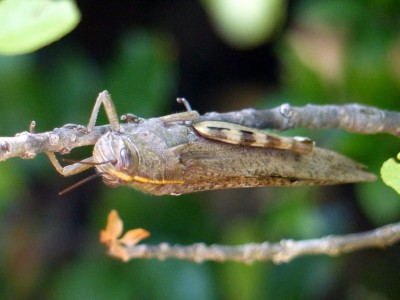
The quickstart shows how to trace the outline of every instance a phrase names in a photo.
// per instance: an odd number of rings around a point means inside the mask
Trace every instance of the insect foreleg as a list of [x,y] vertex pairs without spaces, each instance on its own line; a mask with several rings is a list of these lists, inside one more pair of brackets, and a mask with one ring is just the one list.
[[120,126],[117,113],[113,103],[110,95],[106,89],[105,91],[101,92],[97,98],[87,127],[87,131],[89,132],[94,128],[101,104],[105,105],[104,106],[105,111],[109,120],[112,130],[115,131],[119,132],[120,130]]
[[62,167],[53,152],[46,152],[47,155],[49,159],[55,168],[61,175],[66,176],[71,176],[82,172],[88,169],[93,167],[93,161],[94,163],[93,157],[90,157],[86,159],[82,160],[82,163],[76,163]]
[[[88,123],[87,130],[89,132],[94,128],[101,104],[103,104],[112,129],[114,131],[120,131],[120,126],[117,113],[111,98],[110,94],[106,91],[101,92],[97,98]],[[94,163],[93,157],[88,158],[81,161],[81,163],[76,163],[62,167],[59,162],[55,156],[53,152],[46,152],[46,153],[54,167],[61,175],[66,176],[70,176],[84,171],[88,169],[93,167]]]

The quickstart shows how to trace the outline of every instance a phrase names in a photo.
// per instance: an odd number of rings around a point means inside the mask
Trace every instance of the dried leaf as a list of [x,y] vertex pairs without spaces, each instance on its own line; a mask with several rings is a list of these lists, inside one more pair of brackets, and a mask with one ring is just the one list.
[[120,259],[125,262],[129,261],[129,248],[135,245],[143,239],[148,237],[150,233],[144,229],[139,228],[130,230],[124,234],[122,238],[118,239],[118,237],[122,234],[123,228],[123,223],[118,214],[116,210],[112,210],[109,214],[106,229],[100,232],[100,242],[107,245],[109,254]]
[[137,229],[129,230],[129,231],[125,233],[125,234],[119,241],[127,246],[132,246],[138,243],[142,240],[150,236],[150,233],[143,229],[139,228]]
[[123,228],[123,223],[118,214],[116,210],[113,210],[109,213],[107,222],[106,229],[101,231],[100,236],[100,242],[106,244],[108,244],[115,240],[122,234]]
[[117,241],[116,241],[112,243],[109,248],[109,254],[115,257],[120,259],[125,262],[129,261],[129,255],[127,250],[126,247]]

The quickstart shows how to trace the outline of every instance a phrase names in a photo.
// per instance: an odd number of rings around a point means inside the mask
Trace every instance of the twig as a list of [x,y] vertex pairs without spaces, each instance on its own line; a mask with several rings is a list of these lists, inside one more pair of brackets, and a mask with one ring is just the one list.
[[[369,232],[342,236],[329,236],[318,239],[300,241],[286,240],[276,243],[249,244],[240,246],[208,245],[201,243],[190,246],[170,245],[164,243],[157,246],[145,245],[133,245],[138,239],[138,231],[132,232],[120,239],[113,236],[106,243],[122,251],[123,257],[134,258],[156,258],[161,259],[170,258],[189,259],[198,262],[209,260],[222,261],[230,260],[249,263],[255,261],[264,261],[271,260],[276,263],[289,261],[299,256],[320,254],[333,255],[350,252],[365,248],[389,246],[400,240],[400,223],[385,226]],[[286,103],[276,108],[269,110],[260,110],[248,109],[237,112],[223,113],[209,113],[199,118],[203,120],[217,120],[235,123],[256,128],[270,128],[282,130],[301,127],[317,129],[328,128],[340,128],[363,134],[384,133],[400,136],[400,113],[381,110],[371,107],[354,104],[338,106],[331,105],[323,106],[308,105],[304,107],[292,107]],[[31,123],[30,132],[22,132],[13,137],[6,137],[0,138],[0,161],[6,160],[12,157],[31,158],[42,152],[58,152],[62,154],[70,152],[73,148],[90,145],[94,145],[99,138],[112,129],[110,125],[94,127],[89,133],[82,125],[68,124],[49,132],[35,133],[35,124]],[[141,126],[141,123],[133,123],[121,124],[121,131],[129,131],[130,126]],[[143,236],[143,231],[140,231],[139,239]],[[126,251],[122,250],[125,245]]]
[[57,152],[63,154],[67,154],[74,148],[90,145],[94,145],[98,139],[110,129],[109,125],[96,127],[89,134],[86,130],[84,126],[72,124],[67,124],[60,128],[56,128],[52,131],[41,133],[32,133],[27,131],[19,133],[14,137],[0,137],[0,161],[3,161],[13,157],[20,157],[24,159],[33,159],[37,154],[47,152]]
[[394,244],[400,240],[400,223],[396,223],[378,228],[374,230],[362,233],[337,236],[332,235],[318,239],[302,240],[298,241],[292,240],[283,240],[277,243],[272,243],[266,242],[259,244],[248,244],[240,246],[236,246],[214,245],[208,246],[203,243],[195,244],[189,246],[171,245],[164,243],[157,245],[135,245],[127,247],[126,251],[129,259],[142,258],[155,258],[161,260],[172,258],[183,260],[189,260],[200,263],[206,261],[216,261],[220,262],[233,261],[245,263],[252,263],[258,261],[272,261],[276,263],[288,262],[300,256],[322,254],[332,256],[348,253],[363,249],[372,248],[380,248],[387,247]]
[[[309,105],[302,107],[291,107],[288,103],[272,109],[264,110],[247,109],[235,112],[223,113],[208,113],[200,117],[201,120],[217,120],[235,123],[246,126],[264,129],[268,128],[283,130],[302,127],[311,129],[334,128],[339,128],[362,134],[385,133],[400,136],[400,113],[383,110],[372,107],[357,104],[341,105],[327,105],[323,106]],[[111,130],[110,126],[96,126],[89,134],[82,125],[67,124],[61,128],[57,128],[52,131],[42,133],[24,132],[18,134],[14,137],[0,137],[0,162],[13,157],[20,157],[26,159],[34,158],[37,154],[45,152],[58,152],[64,154],[77,147],[92,145],[105,133]],[[121,124],[121,128],[127,130],[133,124]]]
[[264,242],[260,244],[252,243],[239,246],[214,245],[208,246],[203,243],[194,244],[189,246],[175,245],[170,245],[166,243],[162,243],[157,245],[136,244],[150,235],[150,233],[143,229],[138,229],[128,230],[123,236],[123,222],[120,218],[116,210],[112,210],[108,215],[106,228],[100,232],[100,242],[107,246],[109,254],[126,262],[132,259],[145,258],[149,259],[154,258],[161,260],[172,258],[183,260],[190,260],[195,262],[214,261],[222,262],[231,261],[246,263],[252,263],[258,261],[272,261],[276,263],[288,262],[300,256],[324,254],[331,256],[336,256],[345,253],[353,252],[358,250],[377,247],[381,248],[389,246],[394,244],[400,240],[400,223],[396,223],[378,228],[368,232],[338,236],[330,235],[318,239],[302,240],[298,241],[292,240],[283,240],[277,243]]
[[265,110],[245,109],[237,112],[221,113],[210,112],[201,117],[207,120],[216,120],[237,123],[246,126],[264,129],[267,128],[283,130],[298,128],[323,129],[323,128],[342,129],[352,132],[363,134],[388,133],[396,136],[400,136],[400,113],[383,110],[374,107],[357,104],[337,105],[324,105],[320,106],[314,105],[307,105],[303,107],[293,107],[288,104],[284,104],[276,108]]

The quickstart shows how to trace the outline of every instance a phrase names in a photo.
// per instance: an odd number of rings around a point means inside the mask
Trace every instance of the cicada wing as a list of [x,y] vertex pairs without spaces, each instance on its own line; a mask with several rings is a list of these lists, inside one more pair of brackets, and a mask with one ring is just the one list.
[[332,151],[315,147],[312,153],[304,155],[288,150],[261,148],[234,145],[206,140],[198,141],[170,149],[178,156],[185,169],[186,179],[196,181],[202,180],[215,181],[244,180],[252,178],[251,182],[260,185],[275,185],[279,186],[302,185],[323,185],[370,181],[374,181],[376,176],[364,170],[364,166],[342,155]]

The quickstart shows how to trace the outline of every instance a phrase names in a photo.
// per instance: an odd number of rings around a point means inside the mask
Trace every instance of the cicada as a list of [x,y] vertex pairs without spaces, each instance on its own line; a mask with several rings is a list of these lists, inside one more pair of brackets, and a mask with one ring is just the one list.
[[375,175],[365,171],[362,165],[336,152],[316,147],[310,139],[298,137],[283,137],[266,133],[261,130],[230,123],[217,121],[199,121],[199,114],[187,105],[187,111],[157,118],[145,119],[129,116],[130,124],[120,124],[114,105],[108,92],[103,90],[98,96],[86,130],[91,131],[94,127],[102,103],[111,125],[111,130],[103,135],[94,146],[92,157],[71,165],[61,167],[52,152],[47,154],[58,172],[65,176],[76,174],[94,166],[106,185],[113,187],[127,185],[149,194],[158,195],[177,195],[201,191],[238,188],[272,186],[326,185],[370,181],[375,180]]

